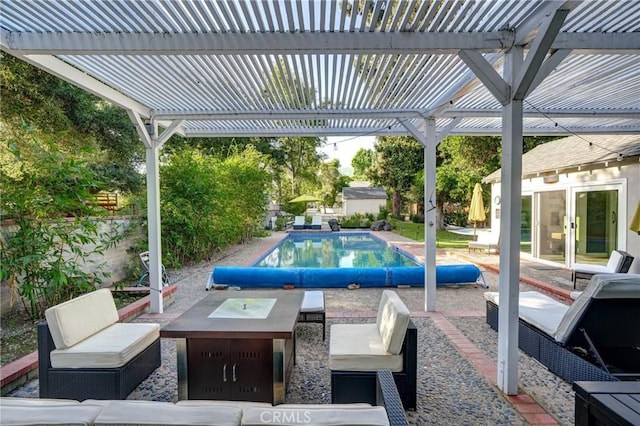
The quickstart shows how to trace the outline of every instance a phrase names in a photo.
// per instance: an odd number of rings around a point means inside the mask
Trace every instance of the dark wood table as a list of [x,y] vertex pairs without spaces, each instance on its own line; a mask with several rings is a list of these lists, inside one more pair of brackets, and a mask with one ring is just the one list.
[[279,404],[284,402],[287,379],[294,362],[295,352],[295,328],[303,298],[303,292],[280,290],[228,292],[221,298],[219,293],[208,296],[161,329],[160,336],[164,338],[175,338],[177,347],[178,379],[178,399],[202,399],[258,401]]
[[613,382],[579,382],[574,382],[573,388],[575,392],[575,425],[640,425],[640,382],[625,381]]

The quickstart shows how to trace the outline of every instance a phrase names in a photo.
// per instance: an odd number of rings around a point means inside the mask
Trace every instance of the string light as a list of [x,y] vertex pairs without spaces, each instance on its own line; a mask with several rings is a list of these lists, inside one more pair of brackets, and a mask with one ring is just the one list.
[[572,131],[566,127],[561,125],[546,114],[537,107],[525,99],[524,102],[554,124],[554,127],[559,127],[564,130],[568,133],[588,143],[589,147],[593,147],[594,145],[599,148],[613,154],[616,154],[617,161],[623,161],[623,154],[612,150],[594,143],[594,142],[588,140]]

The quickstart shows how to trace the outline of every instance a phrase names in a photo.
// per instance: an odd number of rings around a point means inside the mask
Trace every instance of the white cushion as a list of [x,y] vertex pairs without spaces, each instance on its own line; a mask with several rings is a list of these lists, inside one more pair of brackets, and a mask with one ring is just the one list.
[[47,309],[45,315],[56,349],[62,349],[70,347],[118,321],[119,317],[110,289],[101,289],[96,291],[80,296]]
[[213,406],[218,405],[233,406],[238,407],[243,409],[251,407],[270,407],[274,406],[270,403],[264,402],[242,401],[215,400],[181,400],[176,402],[176,405],[187,406]]
[[148,401],[128,401],[113,401],[103,409],[95,420],[95,425],[129,425],[133,424],[142,425],[206,425],[235,426],[239,424],[242,416],[241,408],[230,405],[186,406],[181,406],[166,402]]
[[588,273],[593,274],[598,274],[613,273],[616,271],[604,265],[599,265],[585,264],[575,263],[573,265],[573,269],[578,272]]
[[376,324],[383,344],[383,348],[385,351],[395,355],[400,354],[409,322],[410,317],[410,313],[396,292],[389,290],[384,290],[381,299],[378,311]]
[[323,291],[305,291],[301,309],[300,312],[323,312],[325,309],[324,300],[324,296]]
[[159,338],[159,325],[152,323],[116,323],[71,347],[64,349],[55,349],[50,353],[52,368],[100,368],[119,367],[125,364]]
[[80,403],[76,400],[68,399],[59,399],[37,398],[4,397],[0,397],[0,406],[29,406],[33,407],[38,406],[47,406],[56,405],[60,406],[71,405],[76,405]]
[[[519,318],[536,327],[550,336],[554,335],[563,317],[569,308],[568,306],[542,293],[535,291],[528,291],[519,293]],[[484,297],[499,306],[499,292],[485,292]]]
[[381,369],[386,369],[396,372],[402,371],[403,363],[402,356],[389,353],[385,350],[376,324],[333,324],[330,331],[330,343],[329,366],[330,370],[339,371],[375,371]]
[[79,404],[50,405],[39,407],[24,405],[4,405],[3,403],[0,417],[2,426],[43,425],[92,425],[102,408],[98,406]]
[[618,273],[614,274],[595,275],[590,281],[586,288],[575,300],[569,308],[559,324],[555,333],[554,337],[557,342],[564,343],[570,336],[586,310],[592,299],[636,298],[640,298],[640,275],[632,274],[624,274]]
[[607,268],[613,272],[618,272],[621,265],[623,261],[624,257],[620,252],[614,250],[611,254],[607,264]]
[[241,424],[246,426],[261,425],[298,425],[358,425],[381,426],[388,426],[389,424],[385,409],[381,407],[349,408],[338,408],[340,405],[326,405],[324,409],[295,408],[287,409],[280,406],[269,408],[252,408],[244,410]]
[[[281,404],[276,406],[279,408],[286,409],[327,409],[328,405],[326,404]],[[372,405],[368,403],[347,403],[343,404],[332,404],[331,406],[341,409],[362,408],[371,407]]]

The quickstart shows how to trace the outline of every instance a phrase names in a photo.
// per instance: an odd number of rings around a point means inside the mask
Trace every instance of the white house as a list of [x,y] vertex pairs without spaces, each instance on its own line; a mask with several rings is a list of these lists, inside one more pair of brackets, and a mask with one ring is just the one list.
[[[636,258],[629,272],[640,273],[640,234],[628,228],[640,203],[640,135],[586,135],[563,138],[537,146],[523,156],[521,234],[521,255],[569,267],[575,263],[605,264],[612,250],[617,249],[626,251]],[[498,233],[500,228],[500,169],[486,177],[483,181],[491,184],[491,198],[492,232]]]
[[379,212],[380,208],[385,206],[387,198],[387,195],[383,187],[345,187],[342,191],[342,212],[343,216],[348,216],[357,213],[372,213],[376,214]]

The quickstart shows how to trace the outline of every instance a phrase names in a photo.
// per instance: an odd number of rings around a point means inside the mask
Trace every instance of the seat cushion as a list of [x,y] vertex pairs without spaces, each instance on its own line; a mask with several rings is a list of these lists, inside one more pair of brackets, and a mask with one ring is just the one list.
[[386,369],[396,372],[402,371],[403,365],[402,355],[391,354],[384,350],[382,341],[376,324],[335,324],[331,326],[329,364],[330,370],[337,371],[375,371],[381,369]]
[[[562,319],[569,308],[570,307],[544,294],[537,291],[528,291],[519,293],[519,318],[544,332],[550,336],[554,335]],[[499,306],[499,292],[485,292],[484,296],[486,300],[490,301]]]
[[41,398],[32,398],[10,397],[0,397],[0,407],[9,406],[29,406],[33,407],[42,406],[52,406],[50,405],[59,406],[76,405],[81,403],[79,401],[71,399],[63,399]]
[[588,308],[592,299],[640,298],[640,275],[632,274],[618,274],[608,274],[594,275],[583,292],[579,294],[567,311],[558,326],[554,336],[555,340],[560,343],[565,343],[573,333],[575,328]]
[[32,405],[2,405],[1,414],[1,423],[3,426],[42,425],[67,425],[71,426],[80,425],[92,425],[94,421],[102,409],[99,405],[77,404],[47,404],[46,408],[42,407],[36,407]]
[[47,309],[45,315],[52,338],[57,349],[68,348],[117,322],[119,317],[110,289],[101,289],[80,296]]
[[378,310],[376,323],[383,345],[383,350],[394,355],[400,354],[409,322],[410,316],[409,310],[399,297],[396,292],[389,290],[384,290],[382,294]]
[[305,291],[301,309],[300,312],[322,312],[325,310],[324,299],[324,295],[323,291]]
[[50,353],[52,367],[57,368],[107,368],[120,367],[128,362],[159,338],[159,325],[152,323],[116,323],[73,346],[65,349],[55,349]]
[[235,426],[240,424],[243,409],[232,405],[218,405],[182,406],[166,402],[148,401],[128,401],[112,401],[100,413],[95,420],[95,426],[132,424],[141,425],[206,425]]
[[299,424],[322,425],[354,425],[387,426],[389,423],[384,407],[360,407],[340,408],[340,405],[326,405],[320,408],[283,408],[280,406],[269,408],[250,408],[243,411],[242,421],[242,425],[248,426],[269,424],[270,425],[295,425]]

